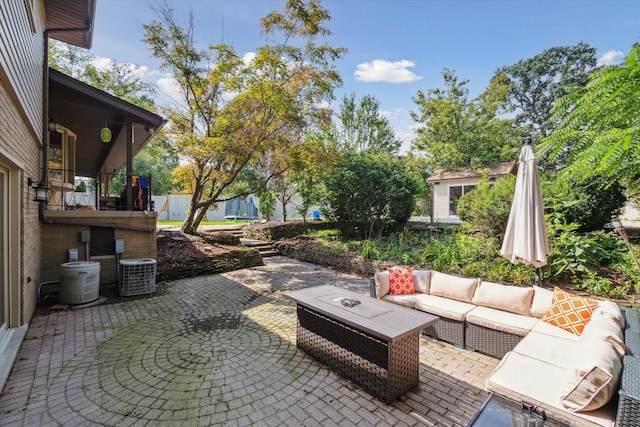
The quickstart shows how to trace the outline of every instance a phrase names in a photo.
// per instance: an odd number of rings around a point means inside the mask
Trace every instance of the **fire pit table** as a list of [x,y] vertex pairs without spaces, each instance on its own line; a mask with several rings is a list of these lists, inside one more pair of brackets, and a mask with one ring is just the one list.
[[329,285],[325,285],[285,292],[285,296],[297,302],[297,347],[346,378],[360,386],[378,399],[390,403],[419,384],[419,331],[431,325],[439,319],[435,316]]

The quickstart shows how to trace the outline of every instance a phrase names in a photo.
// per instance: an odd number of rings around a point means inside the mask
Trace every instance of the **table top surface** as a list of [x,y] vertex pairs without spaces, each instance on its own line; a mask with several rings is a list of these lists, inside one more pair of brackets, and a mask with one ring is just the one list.
[[301,305],[373,335],[389,341],[399,340],[432,324],[439,319],[435,316],[420,311],[377,299],[330,285],[323,285],[292,291],[288,291],[283,294]]

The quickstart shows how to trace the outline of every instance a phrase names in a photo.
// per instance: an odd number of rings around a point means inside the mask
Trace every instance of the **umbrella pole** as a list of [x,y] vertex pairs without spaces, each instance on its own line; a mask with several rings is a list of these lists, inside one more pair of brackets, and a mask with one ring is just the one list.
[[540,286],[540,269],[541,268],[537,267],[535,269],[535,274],[534,283],[536,286]]

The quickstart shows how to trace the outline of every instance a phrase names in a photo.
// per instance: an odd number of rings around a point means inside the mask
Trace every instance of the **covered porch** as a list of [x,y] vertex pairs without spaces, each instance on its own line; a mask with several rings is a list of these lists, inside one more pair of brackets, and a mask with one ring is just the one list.
[[[41,277],[43,282],[59,281],[62,264],[72,260],[101,262],[100,284],[113,283],[117,280],[118,259],[157,258],[155,230],[157,215],[151,202],[152,176],[138,176],[133,169],[133,158],[166,122],[159,116],[50,68],[49,72],[48,127],[48,140],[44,150],[43,177],[36,189],[46,187],[46,199],[42,201],[40,209],[42,227],[41,240],[43,251],[41,262]],[[73,193],[80,178],[88,178],[93,191],[90,196],[71,203],[68,195]],[[118,172],[126,177],[117,187],[110,181]],[[125,244],[116,251],[116,240],[120,240]]]

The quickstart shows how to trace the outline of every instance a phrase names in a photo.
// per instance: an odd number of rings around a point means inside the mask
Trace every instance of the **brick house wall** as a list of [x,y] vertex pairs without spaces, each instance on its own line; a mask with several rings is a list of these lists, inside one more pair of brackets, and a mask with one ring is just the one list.
[[[43,281],[60,280],[61,264],[68,262],[69,248],[77,248],[79,261],[87,261],[86,250],[86,244],[80,241],[80,232],[85,231],[91,231],[92,227],[103,227],[113,231],[115,239],[124,239],[124,253],[120,255],[120,259],[152,258],[157,260],[156,220],[157,213],[134,211],[130,212],[116,211],[45,211],[45,215],[41,233],[42,245],[46,249],[42,254],[41,269]],[[90,256],[88,260],[100,262],[100,285],[111,284],[117,282],[117,258],[115,254]],[[95,238],[92,235],[90,244],[101,243],[111,248],[112,242],[94,242]]]
[[29,322],[35,308],[37,287],[40,279],[39,269],[40,247],[40,226],[38,214],[38,203],[33,201],[34,193],[27,185],[27,178],[32,177],[37,183],[40,179],[41,169],[41,143],[34,133],[33,128],[21,113],[15,100],[0,79],[0,165],[9,171],[9,198],[8,209],[9,213],[7,233],[9,234],[8,250],[9,288],[15,298],[10,298],[10,327],[15,327]]

